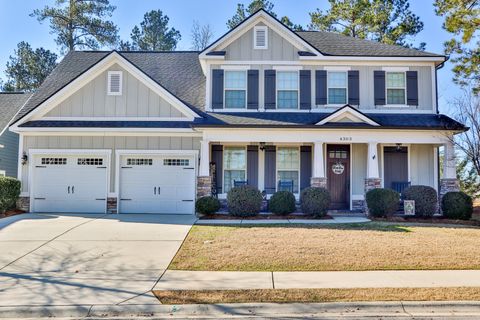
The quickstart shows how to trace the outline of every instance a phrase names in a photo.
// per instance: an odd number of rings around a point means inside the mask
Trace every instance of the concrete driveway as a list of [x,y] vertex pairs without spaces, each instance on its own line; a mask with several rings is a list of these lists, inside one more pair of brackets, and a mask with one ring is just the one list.
[[168,215],[132,215],[26,214],[0,220],[0,306],[57,305],[125,304],[156,303],[150,292],[174,256],[195,220],[194,216]]

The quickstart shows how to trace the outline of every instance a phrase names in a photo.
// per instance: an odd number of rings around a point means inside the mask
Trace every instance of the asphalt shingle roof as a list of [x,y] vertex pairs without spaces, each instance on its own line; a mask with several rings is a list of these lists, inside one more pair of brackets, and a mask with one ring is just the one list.
[[8,125],[15,115],[25,103],[31,94],[29,93],[12,93],[2,92],[0,95],[0,133],[3,132],[4,128]]
[[341,56],[368,56],[391,57],[443,57],[443,55],[407,48],[397,45],[390,45],[374,41],[350,37],[338,33],[318,31],[301,31],[295,33],[313,46],[322,53],[326,55]]

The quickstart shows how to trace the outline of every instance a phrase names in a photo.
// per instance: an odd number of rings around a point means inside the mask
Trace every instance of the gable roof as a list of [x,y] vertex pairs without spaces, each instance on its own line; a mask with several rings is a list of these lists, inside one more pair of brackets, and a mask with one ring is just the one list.
[[15,92],[9,93],[11,92],[0,92],[0,133],[1,135],[7,126],[14,117],[15,115],[25,103],[31,95],[31,93]]
[[[170,52],[159,52],[127,51],[125,52],[117,52],[125,59],[143,72],[150,78],[191,108],[197,111],[199,106],[204,106],[205,91],[205,78],[201,70],[197,52],[184,52],[180,51]],[[13,121],[16,122],[68,85],[108,56],[113,52],[111,51],[73,51],[68,53],[65,57],[46,79],[17,115]]]
[[[379,123],[372,119],[368,116],[357,109],[348,104],[336,110],[329,115],[318,122],[317,125],[323,125],[329,123],[341,123],[343,118],[347,118],[353,120],[349,122],[361,123],[370,125],[375,126],[379,126]],[[337,120],[340,119],[340,121]]]
[[398,45],[390,45],[370,40],[355,38],[332,32],[316,31],[301,31],[295,33],[298,35],[316,48],[325,55],[338,56],[360,56],[391,57],[445,57],[442,55],[408,48]]

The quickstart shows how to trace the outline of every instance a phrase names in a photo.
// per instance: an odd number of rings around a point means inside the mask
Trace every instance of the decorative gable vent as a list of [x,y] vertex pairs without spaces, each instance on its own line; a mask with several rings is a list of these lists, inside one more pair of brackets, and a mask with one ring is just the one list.
[[108,95],[122,95],[122,72],[120,71],[109,71],[108,74]]
[[267,26],[255,26],[254,29],[254,48],[257,49],[267,49],[268,47],[268,30]]

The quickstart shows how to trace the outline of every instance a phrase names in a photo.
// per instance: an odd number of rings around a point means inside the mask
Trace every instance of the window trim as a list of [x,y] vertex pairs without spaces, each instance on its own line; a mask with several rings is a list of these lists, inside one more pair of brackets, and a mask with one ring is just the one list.
[[[347,104],[348,104],[348,97],[349,93],[348,88],[348,70],[337,70],[333,69],[335,70],[327,70],[327,102],[326,107],[341,107]],[[329,88],[336,89],[346,89],[346,102],[343,104],[336,104],[330,103],[329,92]],[[346,83],[345,87],[330,87],[329,75],[332,73],[344,73],[346,76]]]
[[[277,71],[276,69],[275,80],[275,110],[278,111],[284,111],[299,110],[300,108],[300,70],[298,69],[278,69]],[[278,73],[283,73],[281,72],[296,73],[297,75],[297,107],[295,108],[279,108],[278,97],[278,92],[281,91],[295,91],[293,90],[279,90],[278,85]]]
[[[254,29],[253,43],[254,49],[264,50],[268,49],[268,27],[266,26],[255,26]],[[265,46],[258,46],[257,43],[257,30],[264,30],[265,34]]]
[[[404,70],[388,70],[390,71],[385,71],[385,107],[396,108],[404,108],[409,107],[407,103],[407,82],[406,71]],[[388,88],[389,90],[387,83],[388,83],[388,79],[387,78],[389,73],[403,73],[404,75],[404,88],[403,86],[404,92],[404,99],[405,103],[403,104],[388,104]],[[390,88],[393,89],[403,89],[401,88]]]
[[[107,95],[112,96],[121,96],[123,93],[123,72],[121,71],[108,71],[107,82]],[[111,89],[111,76],[113,75],[119,75],[119,88],[120,88],[119,92],[112,92]]]
[[[248,101],[247,102],[248,96],[248,69],[242,68],[240,69],[224,69],[223,90],[223,104],[224,110],[243,110],[247,109]],[[241,90],[245,91],[245,102],[244,107],[240,108],[236,107],[237,108],[228,108],[226,105],[226,92],[227,90],[234,91],[241,91]],[[227,88],[226,83],[226,73],[229,72],[244,72],[245,74],[245,85],[244,89],[237,89]]]
[[6,171],[4,170],[0,170],[0,177],[6,177]]
[[285,170],[279,169],[278,162],[278,150],[283,148],[286,149],[296,149],[298,152],[298,192],[294,193],[294,195],[299,195],[301,191],[300,189],[301,181],[301,153],[300,146],[282,145],[278,145],[276,146],[275,159],[275,192],[279,191],[278,190],[279,175],[278,174],[279,171],[294,171],[292,170]]
[[[240,148],[244,149],[245,153],[245,169],[242,170],[245,171],[245,180],[247,180],[247,174],[248,164],[247,166],[248,158],[248,153],[247,146],[245,145],[223,145],[222,152],[222,194],[225,194],[229,193],[224,191],[226,190],[225,185],[226,180],[225,177],[225,171],[228,170],[234,170],[232,169],[226,169],[225,160],[225,150],[231,148],[236,148],[240,149]],[[235,171],[239,171],[241,170],[237,170]]]

